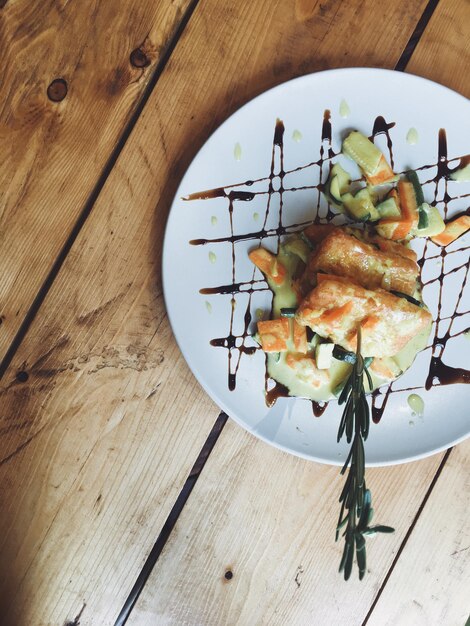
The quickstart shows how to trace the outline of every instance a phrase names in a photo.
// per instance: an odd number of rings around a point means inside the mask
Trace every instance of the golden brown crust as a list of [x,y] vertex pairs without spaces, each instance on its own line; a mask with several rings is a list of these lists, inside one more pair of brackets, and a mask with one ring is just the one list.
[[362,326],[362,356],[386,357],[395,355],[415,336],[427,326],[431,324],[432,318],[428,311],[413,304],[382,289],[372,291],[352,282],[348,284],[343,279],[332,276],[321,281],[308,295],[301,304],[295,317],[299,323],[308,326],[314,331],[349,350],[356,350],[357,327]]
[[391,242],[384,243],[368,243],[359,239],[339,228],[335,228],[320,242],[310,258],[306,273],[309,281],[313,282],[314,275],[319,271],[350,278],[360,285],[369,289],[383,288],[388,290],[397,291],[410,295],[414,294],[416,287],[419,269],[416,260],[415,253],[402,245]]

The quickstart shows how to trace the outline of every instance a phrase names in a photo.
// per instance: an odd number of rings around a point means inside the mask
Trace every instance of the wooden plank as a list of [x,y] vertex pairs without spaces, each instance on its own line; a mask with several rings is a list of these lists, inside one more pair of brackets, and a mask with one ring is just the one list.
[[[377,522],[389,523],[396,528],[395,534],[381,536],[368,541],[368,571],[364,580],[359,581],[355,572],[346,585],[338,573],[342,547],[334,542],[334,531],[339,511],[337,501],[343,482],[337,467],[327,467],[297,459],[267,446],[228,422],[129,620],[130,625],[142,626],[157,623],[217,626],[221,624],[344,624],[355,626],[361,624],[401,543],[443,455],[409,465],[368,470],[368,484],[374,495]],[[229,581],[226,577],[228,570],[234,575]],[[402,489],[406,483],[406,498]]]
[[468,582],[470,578],[470,529],[468,521],[468,513],[470,502],[470,440],[453,449],[448,460],[410,539],[407,543],[368,622],[368,626],[439,626],[443,624],[450,626],[459,626],[465,624],[469,616],[468,593]]
[[[111,624],[132,584],[217,413],[188,372],[175,345],[165,315],[161,294],[160,255],[164,221],[178,181],[193,155],[217,123],[257,92],[300,73],[353,63],[392,67],[409,37],[425,2],[398,2],[384,10],[386,29],[370,31],[373,2],[292,3],[261,1],[242,4],[208,0],[199,5],[92,212],[5,377],[2,393],[3,417],[2,509],[9,512],[0,521],[4,563],[11,564],[4,586],[3,615],[13,623],[60,623],[77,615],[86,601],[80,624]],[[347,34],[355,31],[355,46]]]
[[[469,464],[470,443],[468,441],[453,450],[422,514],[367,622],[368,626],[405,626],[409,624],[416,626],[460,625],[466,623],[469,612],[467,597],[467,583],[470,578],[470,566],[468,510],[470,501]],[[409,71],[423,75],[470,96],[470,81],[467,74],[457,69],[470,64],[470,43],[467,35],[470,24],[470,5],[456,0],[447,0],[439,4],[408,67]]]
[[470,62],[470,38],[468,34],[470,30],[470,3],[457,0],[444,0],[439,3],[407,68],[408,72],[415,73],[438,82],[465,95],[470,98],[470,82],[467,72],[462,72],[460,68],[467,67]]
[[80,2],[60,2],[45,0],[38,5],[24,0],[0,2],[0,48],[2,52],[0,75],[0,255],[0,362],[3,357],[100,176],[114,147],[181,20],[191,0],[131,1],[84,0]]

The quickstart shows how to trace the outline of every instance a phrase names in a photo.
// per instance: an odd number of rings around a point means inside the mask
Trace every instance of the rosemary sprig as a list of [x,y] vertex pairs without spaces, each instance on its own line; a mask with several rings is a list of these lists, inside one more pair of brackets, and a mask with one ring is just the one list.
[[363,579],[366,569],[366,553],[365,536],[377,533],[390,533],[395,531],[392,527],[379,525],[370,527],[373,511],[371,504],[371,492],[366,488],[365,475],[365,465],[364,444],[369,432],[370,414],[364,387],[364,373],[368,380],[371,389],[372,383],[370,375],[361,355],[361,332],[359,327],[357,338],[357,348],[351,372],[342,391],[338,401],[340,405],[346,403],[338,431],[337,442],[346,434],[347,443],[352,443],[349,453],[341,471],[342,476],[346,472],[349,465],[349,471],[339,499],[341,507],[336,533],[336,540],[338,540],[341,528],[345,527],[343,534],[345,541],[344,548],[339,570],[344,572],[344,579],[348,580],[351,574],[355,552],[359,573],[359,580]]

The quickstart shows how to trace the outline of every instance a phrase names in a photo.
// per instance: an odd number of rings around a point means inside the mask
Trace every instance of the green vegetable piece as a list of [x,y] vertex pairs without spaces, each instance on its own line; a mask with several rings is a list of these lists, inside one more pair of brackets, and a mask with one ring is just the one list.
[[342,196],[343,202],[345,207],[352,218],[359,221],[374,221],[379,220],[380,216],[372,201],[370,194],[367,188],[363,188],[354,195],[347,193]]
[[379,162],[382,156],[381,152],[368,138],[358,131],[354,131],[343,141],[342,150],[344,154],[356,162],[367,175],[373,175],[376,171],[379,165]]
[[[445,228],[445,223],[438,209],[435,207],[424,202],[419,208],[419,220],[417,229],[413,233],[420,237],[433,237],[443,232]],[[423,223],[423,227],[419,226]]]
[[382,203],[377,204],[376,208],[381,218],[385,218],[400,217],[401,213],[400,209],[394,197],[390,197],[381,202]]
[[418,207],[425,202],[421,184],[417,175],[414,170],[409,170],[406,174],[408,181],[412,183],[416,199],[416,202]]
[[295,317],[296,310],[298,309],[294,308],[282,308],[281,307],[280,312],[281,317],[286,317],[291,318]]

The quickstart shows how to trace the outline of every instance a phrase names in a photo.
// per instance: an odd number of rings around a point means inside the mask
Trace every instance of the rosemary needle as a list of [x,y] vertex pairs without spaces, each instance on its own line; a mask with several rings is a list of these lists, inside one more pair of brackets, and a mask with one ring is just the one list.
[[339,500],[341,507],[336,533],[336,540],[338,540],[341,528],[345,528],[343,535],[345,542],[339,571],[344,573],[344,579],[348,580],[351,574],[355,554],[359,572],[359,580],[363,579],[366,569],[366,545],[365,536],[377,533],[394,533],[394,528],[380,525],[370,527],[373,511],[371,504],[371,492],[366,488],[364,442],[367,438],[369,430],[370,414],[364,387],[364,373],[372,387],[370,376],[361,354],[361,331],[359,327],[357,338],[357,348],[352,370],[338,400],[339,404],[346,404],[339,426],[337,439],[339,443],[344,434],[351,447],[341,471],[342,476],[349,469]]

